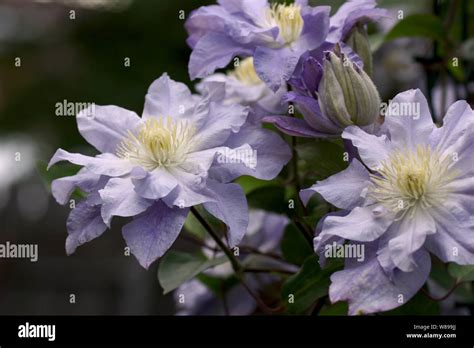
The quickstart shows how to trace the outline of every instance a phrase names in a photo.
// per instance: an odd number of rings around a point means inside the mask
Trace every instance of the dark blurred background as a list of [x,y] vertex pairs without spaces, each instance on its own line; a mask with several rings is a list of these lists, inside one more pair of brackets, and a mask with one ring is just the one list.
[[[164,296],[156,278],[157,262],[146,272],[132,256],[124,256],[125,245],[119,229],[125,220],[115,219],[112,229],[99,238],[81,247],[71,257],[65,254],[66,223],[69,207],[56,204],[41,173],[43,167],[58,147],[74,152],[94,153],[93,149],[79,136],[74,116],[55,116],[55,104],[64,100],[71,102],[93,102],[100,105],[118,105],[141,114],[145,94],[150,83],[166,71],[174,79],[190,84],[187,67],[190,51],[185,42],[184,20],[179,18],[181,10],[186,17],[191,10],[212,1],[158,0],[0,0],[0,242],[39,244],[39,261],[34,263],[26,259],[0,259],[0,314],[174,314],[174,306],[171,295]],[[424,41],[402,41],[381,45],[380,37],[373,36],[376,69],[374,78],[384,100],[391,97],[397,92],[409,88],[427,88],[425,69],[416,59],[416,55],[425,53],[429,48]],[[380,5],[390,8],[393,12],[403,9],[406,14],[432,11],[431,1],[379,1]],[[386,33],[393,25],[393,20],[383,21],[379,28]],[[320,1],[331,4],[335,10],[342,1]],[[75,304],[70,303],[70,294],[75,294]],[[19,152],[22,160],[14,161]],[[124,63],[129,57],[130,67]]]

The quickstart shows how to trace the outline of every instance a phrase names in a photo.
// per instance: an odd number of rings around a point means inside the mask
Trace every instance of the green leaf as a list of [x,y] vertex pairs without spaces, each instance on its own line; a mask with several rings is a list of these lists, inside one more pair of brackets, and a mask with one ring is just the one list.
[[472,265],[459,265],[455,263],[450,263],[448,266],[448,271],[451,276],[455,278],[458,282],[467,281],[474,281],[474,266]]
[[296,150],[300,160],[300,171],[305,181],[303,187],[313,185],[315,180],[325,179],[329,176],[339,172],[347,167],[348,162],[344,161],[344,153],[345,151],[342,144],[324,140],[315,140],[311,140],[297,145]]
[[208,268],[219,265],[227,261],[226,256],[221,256],[210,260],[201,254],[193,254],[171,250],[167,253],[161,261],[158,270],[158,280],[164,291],[163,293],[166,294],[175,289],[184,283],[193,278]]
[[261,209],[278,213],[285,213],[287,206],[287,202],[285,199],[285,191],[283,187],[279,186],[266,186],[255,189],[247,196],[249,206],[253,208]]
[[329,306],[324,306],[320,312],[319,313],[320,316],[336,316],[347,315],[348,311],[348,306],[347,302],[338,302],[334,304]]
[[294,264],[301,265],[308,257],[313,255],[313,251],[306,240],[301,231],[293,224],[289,224],[286,228],[283,235],[281,242],[281,249],[283,258],[287,261]]
[[330,282],[329,276],[335,268],[330,267],[323,270],[319,266],[316,255],[312,255],[306,259],[300,271],[287,279],[282,288],[282,293],[283,299],[287,304],[287,309],[289,313],[298,314],[302,314],[318,299],[326,295],[327,295]]
[[238,184],[243,188],[245,194],[248,194],[258,188],[271,185],[273,181],[269,181],[263,180],[248,176],[243,176],[234,181]]
[[227,291],[239,283],[239,281],[237,277],[233,275],[229,277],[225,278],[218,277],[212,276],[202,273],[195,277],[208,288],[217,296],[221,296]]
[[420,292],[416,295],[405,304],[399,307],[381,314],[385,315],[439,315],[440,312],[439,303],[428,298]]
[[404,37],[421,37],[430,38],[442,42],[446,36],[446,32],[443,26],[443,24],[440,18],[429,14],[416,14],[407,17],[398,22],[387,34],[384,41],[388,41]]

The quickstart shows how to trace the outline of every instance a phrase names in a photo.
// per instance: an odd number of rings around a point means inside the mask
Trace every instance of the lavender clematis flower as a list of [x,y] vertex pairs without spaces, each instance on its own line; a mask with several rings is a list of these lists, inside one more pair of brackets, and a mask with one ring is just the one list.
[[330,27],[327,39],[328,42],[336,43],[345,41],[350,33],[357,24],[363,25],[371,22],[375,22],[383,18],[389,17],[389,13],[386,9],[376,8],[377,4],[376,0],[347,0],[330,19]]
[[[252,57],[248,57],[239,62],[238,66],[234,69],[226,74],[222,73],[215,73],[203,79],[204,84],[212,82],[218,82],[225,83],[226,92],[223,104],[239,104],[249,106],[251,110],[248,120],[259,122],[263,116],[270,114],[283,113],[287,110],[287,104],[282,102],[283,97],[287,91],[286,86],[283,86],[275,93],[259,78],[255,70]],[[203,88],[202,83],[198,83],[195,88],[201,92]]]
[[303,0],[290,5],[280,4],[270,5],[267,0],[218,0],[219,5],[201,7],[191,14],[185,25],[189,35],[187,42],[193,50],[189,64],[189,72],[192,79],[206,77],[217,69],[225,67],[235,56],[248,57],[253,57],[256,71],[261,80],[265,82],[271,90],[276,92],[292,75],[301,55],[307,51],[314,50],[323,44],[329,29],[329,14],[330,8],[325,6],[311,7]]
[[349,314],[368,313],[392,309],[404,303],[414,295],[426,281],[430,270],[430,252],[445,262],[453,262],[463,265],[474,264],[474,154],[474,112],[465,101],[457,101],[448,110],[442,127],[438,128],[433,124],[426,100],[419,90],[410,90],[397,95],[388,106],[381,136],[370,135],[356,126],[350,126],[343,132],[342,137],[351,141],[358,150],[362,163],[355,158],[347,169],[301,192],[301,197],[306,203],[312,194],[319,193],[329,202],[346,212],[338,215],[328,215],[320,223],[320,231],[314,240],[315,252],[322,254],[329,243],[342,243],[347,240],[354,244],[364,244],[366,252],[362,263],[347,258],[345,269],[332,275],[330,293],[331,302],[349,301]]
[[[246,230],[248,222],[247,204],[242,188],[229,181],[244,174],[267,180],[276,176],[291,156],[290,150],[283,140],[275,134],[267,136],[254,126],[245,126],[248,109],[240,105],[225,105],[221,102],[225,88],[220,82],[204,85],[202,96],[193,95],[185,85],[174,81],[165,74],[151,84],[146,97],[144,110],[141,118],[133,112],[114,106],[95,106],[78,114],[77,121],[80,134],[102,154],[92,157],[70,152],[58,149],[50,161],[49,166],[61,161],[67,161],[84,167],[76,175],[56,180],[52,183],[52,192],[59,204],[64,204],[76,186],[89,195],[71,211],[67,225],[69,234],[66,243],[66,250],[69,255],[79,246],[99,236],[109,227],[114,216],[134,217],[133,221],[124,226],[122,232],[127,244],[142,266],[146,268],[169,249],[179,234],[190,207],[202,203],[208,212],[226,223],[229,229],[229,242],[232,247],[240,242]],[[260,153],[257,149],[266,147],[280,149]]]
[[[236,284],[226,292],[224,299],[217,296],[204,284],[200,280],[194,279],[180,286],[174,293],[176,303],[178,307],[177,315],[225,315],[226,311],[231,315],[250,315],[256,310],[257,304],[241,284]],[[284,230],[289,221],[287,217],[280,215],[259,210],[251,210],[249,216],[249,224],[247,232],[242,241],[242,245],[253,247],[264,253],[269,252],[280,253],[278,246],[283,235]],[[257,293],[278,279],[271,275],[265,274],[246,274],[245,281],[252,290]],[[234,274],[230,265],[226,263],[205,271],[206,275],[224,280]],[[252,261],[259,262],[260,267],[264,263],[263,267],[273,267],[296,272],[296,267],[268,258]],[[241,258],[243,263],[252,262],[251,256]],[[206,242],[210,246],[216,244],[211,239]],[[204,254],[209,250],[203,249]]]

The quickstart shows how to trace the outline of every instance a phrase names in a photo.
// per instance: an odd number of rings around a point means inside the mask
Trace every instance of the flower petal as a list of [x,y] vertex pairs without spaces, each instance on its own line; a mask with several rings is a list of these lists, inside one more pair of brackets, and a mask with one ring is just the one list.
[[194,136],[194,143],[193,150],[196,151],[204,150],[224,145],[225,142],[232,133],[237,133],[246,120],[249,112],[248,108],[238,104],[230,105],[225,105],[221,103],[210,102],[209,106],[209,110],[207,114],[203,115],[201,122],[196,122],[199,124],[199,128]]
[[366,165],[373,170],[377,170],[381,163],[389,156],[392,151],[392,145],[385,135],[379,137],[374,135],[369,134],[356,126],[350,126],[346,128],[342,134],[342,138],[351,140],[353,145],[357,148],[360,156],[365,165]]
[[347,215],[342,217],[338,216],[329,216],[324,221],[322,232],[316,239],[320,239],[325,237],[325,235],[337,236],[354,241],[368,242],[373,241],[385,233],[393,221],[393,216],[381,206],[368,206],[364,207],[356,207]]
[[466,101],[462,100],[463,101],[458,101],[450,106],[443,120],[443,126],[439,128],[435,128],[431,134],[429,141],[432,147],[439,151],[447,149],[456,143],[458,139],[462,138],[465,133],[472,132],[472,128],[474,124],[474,112]]
[[361,163],[355,158],[346,169],[332,176],[325,180],[319,181],[311,187],[300,191],[300,196],[304,204],[306,204],[314,193],[319,193],[327,201],[338,208],[350,210],[363,202],[369,181],[369,173]]
[[78,187],[82,190],[86,192],[91,192],[97,185],[101,177],[101,176],[93,173],[89,171],[85,168],[83,168],[75,175],[60,178],[52,181],[51,186],[51,191],[53,196],[59,204],[63,205],[66,204],[70,196],[76,187]]
[[135,186],[135,192],[140,196],[147,199],[157,199],[162,198],[168,195],[177,185],[178,181],[167,169],[158,167],[152,171],[146,173],[144,177],[138,178],[132,178],[133,185]]
[[80,112],[77,116],[77,123],[80,134],[92,145],[98,150],[103,153],[110,153],[115,154],[118,146],[128,135],[128,131],[133,131],[139,127],[141,123],[140,117],[134,112],[113,105],[105,106],[95,105]]
[[187,117],[193,110],[195,102],[192,97],[191,93],[187,86],[184,83],[173,81],[165,72],[160,78],[154,81],[149,88],[145,98],[145,104],[143,114],[143,119],[146,119],[156,117],[165,117],[169,116],[173,118]]
[[261,126],[245,125],[239,132],[231,135],[225,144],[231,148],[242,149],[244,145],[249,144],[249,151],[239,150],[235,153],[243,155],[244,159],[248,159],[251,165],[246,165],[245,161],[242,164],[230,157],[231,161],[218,161],[211,167],[210,176],[222,182],[229,182],[242,175],[249,175],[261,179],[270,180],[277,176],[283,167],[291,159],[291,150],[287,144],[279,135],[272,131],[261,128]]
[[111,178],[103,189],[99,190],[99,193],[102,200],[102,206],[101,213],[103,220],[109,227],[113,216],[120,216],[125,217],[134,216],[146,210],[153,202],[153,201],[145,199],[137,194],[134,189],[134,186],[130,178]]
[[286,47],[278,48],[279,49],[260,46],[256,48],[254,55],[254,62],[255,70],[262,81],[264,81],[272,91],[277,92],[283,84],[284,85],[289,80],[293,73],[298,62],[299,57],[302,52],[299,54]]
[[146,269],[158,258],[162,256],[171,246],[174,242],[179,234],[190,209],[169,208],[159,200],[145,212],[138,216],[131,222],[123,227],[122,232],[124,238],[131,251],[137,259],[142,267]]
[[116,176],[121,176],[130,173],[134,166],[130,162],[108,153],[101,154],[95,157],[86,156],[81,154],[74,153],[70,153],[62,149],[58,149],[51,159],[48,165],[48,169],[53,165],[61,161],[68,161],[71,163],[84,166],[91,172],[95,174],[115,177]]
[[349,315],[355,315],[366,314],[389,310],[400,306],[405,303],[416,294],[423,285],[428,277],[431,265],[430,255],[424,250],[419,250],[416,256],[418,267],[412,272],[403,272],[396,270],[391,279],[386,274],[380,266],[374,253],[367,255],[363,263],[354,262],[343,270],[335,273],[331,277],[332,283],[329,290],[329,295],[331,302],[345,301],[349,301]]
[[271,123],[275,125],[278,129],[285,133],[293,136],[306,137],[324,138],[328,136],[323,133],[317,131],[310,126],[305,120],[293,117],[285,116],[268,116],[263,118],[263,122]]
[[103,221],[101,215],[101,206],[94,204],[92,199],[88,198],[77,203],[74,209],[71,210],[67,220],[67,224],[68,236],[66,240],[66,253],[70,255],[75,252],[77,247],[98,237],[108,228]]
[[321,112],[319,104],[317,100],[311,97],[305,96],[301,96],[293,92],[289,92],[285,97],[284,101],[295,103],[298,108],[302,114],[306,122],[315,130],[323,133],[327,133],[331,135],[339,135],[342,131],[342,129],[331,121]]
[[331,8],[328,6],[323,6],[311,7],[303,7],[302,16],[304,23],[303,29],[299,38],[296,44],[302,52],[312,50],[318,48],[325,40],[329,30],[329,15]]
[[166,196],[162,200],[170,207],[176,206],[180,208],[189,207],[207,202],[215,201],[212,194],[206,186],[206,173],[195,173],[189,172],[179,167],[169,169],[170,173],[177,179],[178,185]]
[[418,145],[427,143],[431,133],[435,128],[426,99],[419,89],[413,89],[398,94],[389,104],[387,110],[382,128],[388,131],[390,135],[391,142],[397,149],[404,149],[415,150]]
[[474,227],[472,223],[471,224],[461,221],[448,211],[434,210],[433,215],[436,222],[437,230],[436,234],[431,235],[427,237],[426,245],[429,250],[445,262],[453,262],[464,265],[469,264],[474,264],[474,240],[472,237],[474,233]]
[[243,46],[226,35],[215,32],[209,32],[202,37],[195,45],[190,57],[189,66],[189,73],[192,80],[205,77],[212,73],[219,68],[223,68],[236,56],[250,56],[252,53],[252,49]]
[[242,239],[248,226],[249,219],[247,202],[242,188],[237,184],[223,184],[216,182],[208,181],[208,187],[214,193],[215,202],[210,202],[204,203],[205,209],[211,214],[223,222],[228,226],[229,242],[230,247],[236,246]]
[[398,223],[393,224],[384,237],[388,240],[388,242],[390,257],[396,267],[405,272],[412,272],[416,267],[414,256],[415,252],[423,246],[427,236],[436,232],[436,225],[431,215],[421,208],[412,208],[417,210],[411,217],[411,212],[408,212],[402,220]]

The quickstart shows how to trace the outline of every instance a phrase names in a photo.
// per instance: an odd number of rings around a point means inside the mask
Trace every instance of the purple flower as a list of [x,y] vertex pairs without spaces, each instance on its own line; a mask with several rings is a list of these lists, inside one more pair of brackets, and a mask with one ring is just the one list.
[[330,8],[325,6],[315,7],[310,7],[305,0],[298,1],[293,4],[271,4],[266,0],[219,0],[217,5],[201,7],[192,13],[186,23],[186,28],[189,34],[187,42],[193,50],[189,64],[189,72],[192,79],[205,77],[219,68],[225,67],[235,56],[248,57],[253,57],[256,71],[259,77],[275,92],[291,77],[300,57],[303,53],[317,48],[324,43],[329,29],[329,14]]
[[[370,66],[371,54],[368,50],[368,41],[362,52],[357,51],[357,53],[344,43],[357,25],[363,25],[371,21],[375,21],[388,16],[388,10],[376,8],[375,0],[355,0],[344,3],[330,19],[330,30],[325,42],[318,47],[306,53],[301,57],[292,77],[288,81],[292,89],[282,100],[293,103],[303,115],[303,119],[285,116],[267,116],[264,121],[272,123],[282,131],[293,136],[310,137],[335,137],[339,136],[348,122],[341,119],[348,117],[334,117],[333,113],[328,113],[326,103],[321,98],[343,99],[337,102],[338,105],[344,105],[344,98],[340,97],[343,93],[338,88],[329,93],[319,86],[324,78],[324,69],[327,53],[333,51],[341,51],[342,59],[346,59],[353,64],[355,69],[359,70],[363,68],[363,63],[361,57],[365,57]],[[354,99],[362,106],[364,99],[375,101],[378,97],[364,98],[360,96]],[[349,92],[353,90],[360,93],[360,88],[354,87]],[[364,125],[360,122],[350,122],[357,125]],[[372,133],[373,129],[364,128]],[[374,85],[370,80],[367,85]],[[372,111],[371,120],[375,117]],[[367,75],[364,79],[371,80]],[[364,46],[358,41],[360,47]]]
[[370,78],[362,69],[362,63],[357,55],[347,45],[326,45],[322,48],[334,49],[336,54],[331,51],[316,50],[304,57],[294,76],[290,81],[293,90],[285,95],[284,101],[293,103],[302,114],[303,119],[287,116],[268,116],[262,119],[266,122],[272,123],[283,132],[294,136],[319,138],[324,137],[339,137],[346,126],[353,125],[364,126],[364,129],[373,132],[376,120],[379,115],[380,101],[377,89]]
[[276,176],[291,156],[288,146],[277,134],[246,123],[248,108],[238,105],[225,105],[221,103],[225,89],[221,83],[211,83],[203,88],[203,96],[193,95],[185,85],[174,81],[165,74],[151,84],[146,97],[144,110],[141,118],[135,113],[116,106],[93,106],[77,115],[78,129],[82,136],[102,154],[92,157],[59,149],[50,160],[49,167],[60,161],[67,161],[84,167],[76,175],[56,180],[52,183],[52,192],[59,204],[64,204],[76,186],[88,194],[86,199],[78,203],[71,212],[67,222],[68,232],[66,250],[69,255],[79,246],[101,235],[110,225],[113,216],[134,217],[133,221],[124,226],[122,232],[127,244],[142,266],[146,268],[169,249],[179,234],[190,207],[202,203],[208,212],[226,223],[229,229],[229,242],[232,247],[240,242],[247,228],[248,214],[245,196],[239,185],[229,182],[242,175],[249,175],[263,179],[270,179]]
[[371,22],[375,22],[383,18],[389,17],[388,11],[386,9],[376,8],[377,4],[375,0],[347,0],[330,19],[330,28],[326,41],[334,43],[347,41],[346,40],[355,26],[359,24],[363,25]]
[[[224,299],[215,295],[207,286],[197,279],[193,279],[180,286],[174,293],[175,301],[178,308],[178,315],[226,315],[226,307],[229,315],[250,315],[256,310],[257,304],[240,283],[233,286],[224,294]],[[285,228],[289,221],[287,217],[259,210],[251,210],[249,216],[249,224],[247,233],[240,244],[257,249],[263,253],[272,252],[276,254],[280,254],[279,245]],[[267,257],[261,257],[253,260],[251,256],[242,257],[242,262],[257,267],[275,268],[292,271],[296,271],[294,266],[283,263]],[[264,274],[255,275],[251,274],[245,274],[245,283],[256,293],[277,280],[275,276]],[[220,279],[224,281],[234,273],[229,262],[205,271],[206,275]],[[206,245],[215,246],[214,240],[208,240]],[[203,248],[203,253],[210,252]]]
[[343,245],[344,240],[350,241],[348,245],[364,246],[365,256],[361,262],[347,257],[345,269],[332,275],[329,295],[332,302],[349,301],[349,314],[369,313],[388,310],[401,305],[410,299],[426,281],[430,270],[430,252],[445,262],[453,262],[463,265],[474,264],[474,168],[473,164],[474,136],[474,113],[465,101],[457,101],[448,110],[442,127],[438,128],[433,124],[425,96],[418,90],[410,90],[397,95],[388,106],[381,136],[370,135],[354,125],[343,131],[342,137],[351,141],[358,150],[362,163],[355,158],[346,170],[330,177],[301,192],[301,197],[305,203],[316,192],[323,196],[328,202],[344,211],[326,216],[319,224],[314,242],[316,252],[325,255],[321,259],[323,264],[330,245]]
[[228,104],[239,104],[247,106],[251,108],[249,119],[258,123],[262,117],[271,114],[284,113],[287,109],[287,105],[281,101],[287,90],[285,85],[275,93],[260,79],[255,71],[252,56],[239,61],[237,66],[226,74],[222,73],[216,73],[204,78],[203,82],[196,85],[196,90],[201,91],[206,84],[210,82],[218,82],[225,83],[226,92],[223,103]]

